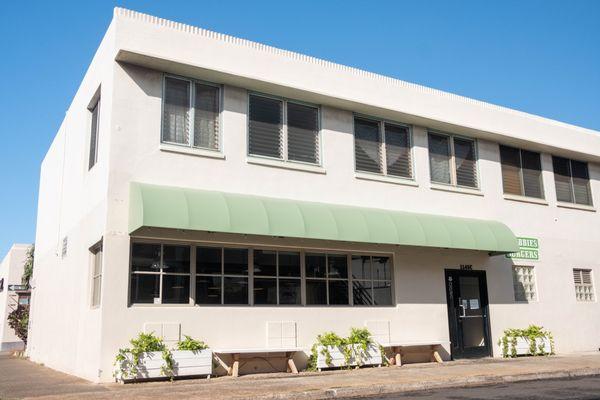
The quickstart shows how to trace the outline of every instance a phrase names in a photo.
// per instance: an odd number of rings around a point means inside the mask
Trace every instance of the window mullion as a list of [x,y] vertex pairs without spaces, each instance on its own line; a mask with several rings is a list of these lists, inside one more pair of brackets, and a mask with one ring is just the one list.
[[195,108],[194,106],[195,102],[196,90],[194,82],[189,81],[190,87],[190,107],[189,118],[190,120],[188,124],[190,134],[188,147],[195,147]]
[[380,145],[381,153],[380,162],[382,163],[381,168],[382,173],[383,175],[387,175],[387,160],[386,149],[385,128],[385,124],[382,120],[379,124],[380,136]]
[[456,186],[457,186],[456,165],[455,151],[454,144],[454,137],[452,136],[448,136],[448,141],[450,148],[450,166],[451,172],[450,170],[451,185]]

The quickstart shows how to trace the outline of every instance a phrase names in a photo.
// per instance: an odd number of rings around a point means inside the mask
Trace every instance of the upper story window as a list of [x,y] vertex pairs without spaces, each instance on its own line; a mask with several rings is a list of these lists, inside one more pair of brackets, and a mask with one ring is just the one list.
[[588,167],[587,163],[560,157],[553,156],[553,166],[557,199],[560,202],[565,202],[592,206],[592,198],[589,179]]
[[90,132],[89,152],[88,163],[88,170],[92,168],[96,164],[98,156],[98,142],[99,124],[100,102],[100,98],[98,94],[93,101],[88,109],[91,115]]
[[544,193],[542,179],[540,154],[538,153],[501,145],[500,150],[501,167],[504,193],[509,194],[532,197],[543,199]]
[[428,133],[428,140],[431,182],[463,187],[478,188],[476,144],[474,140],[461,137],[435,133]]
[[308,163],[313,164],[320,164],[319,143],[319,108],[312,106],[277,98],[254,94],[249,94],[249,128],[248,149],[249,155],[268,157],[282,160]]
[[162,142],[172,144],[214,150],[219,150],[219,134],[220,88],[215,85],[177,77],[165,76],[164,80],[163,103]]
[[412,179],[411,141],[409,126],[359,117],[354,117],[355,168],[357,172],[367,172]]

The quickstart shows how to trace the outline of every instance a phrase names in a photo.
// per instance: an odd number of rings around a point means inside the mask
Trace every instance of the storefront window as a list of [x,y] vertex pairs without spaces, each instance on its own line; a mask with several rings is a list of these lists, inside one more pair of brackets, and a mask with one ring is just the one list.
[[[197,305],[301,305],[346,306],[350,305],[365,306],[392,305],[392,273],[391,258],[386,256],[370,256],[256,249],[202,246],[168,245],[135,242],[132,246],[130,300],[131,304],[190,304],[192,296]],[[195,263],[195,275],[190,269]]]

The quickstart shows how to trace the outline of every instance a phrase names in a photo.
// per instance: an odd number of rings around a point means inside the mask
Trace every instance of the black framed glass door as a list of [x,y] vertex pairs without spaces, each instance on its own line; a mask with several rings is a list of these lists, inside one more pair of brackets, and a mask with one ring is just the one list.
[[491,352],[489,329],[489,309],[485,271],[459,270],[445,270],[446,287],[449,323],[452,358],[470,358],[490,356]]

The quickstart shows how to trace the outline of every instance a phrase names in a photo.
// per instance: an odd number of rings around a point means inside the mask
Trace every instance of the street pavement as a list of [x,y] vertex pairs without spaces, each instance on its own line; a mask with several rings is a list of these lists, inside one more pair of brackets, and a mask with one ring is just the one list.
[[415,392],[384,396],[362,397],[367,400],[473,400],[477,399],[500,400],[511,400],[515,399],[524,400],[600,400],[600,375],[591,377],[564,379],[545,380],[478,387],[464,388],[452,388]]
[[[442,363],[409,364],[401,367],[371,368],[292,374],[281,373],[246,375],[238,378],[226,377],[126,384],[107,383],[95,384],[22,359],[0,356],[0,400],[15,399],[58,400],[108,400],[133,399],[148,400],[169,398],[202,400],[249,399],[274,400],[316,400],[334,398],[409,399],[529,399],[549,398],[600,399],[600,353],[572,356],[528,357],[508,360],[492,359],[457,361]],[[483,389],[476,386],[487,385]]]

